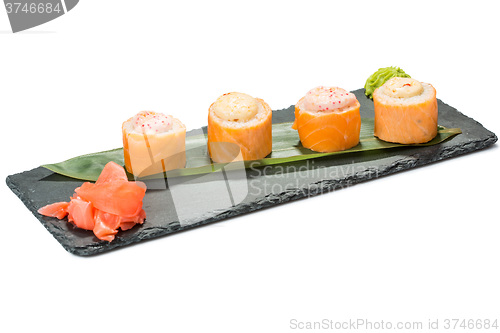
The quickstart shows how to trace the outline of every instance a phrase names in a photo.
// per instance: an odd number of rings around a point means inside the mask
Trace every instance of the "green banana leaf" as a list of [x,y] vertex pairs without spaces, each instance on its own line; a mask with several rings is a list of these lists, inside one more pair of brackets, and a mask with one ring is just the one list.
[[[356,146],[350,149],[338,152],[326,153],[318,153],[303,147],[300,142],[297,131],[291,128],[292,122],[273,124],[273,138],[272,153],[263,159],[238,164],[238,166],[255,167],[279,164],[333,155],[392,148],[407,146],[428,146],[437,144],[461,133],[461,129],[438,126],[438,135],[428,143],[406,145],[386,142],[374,137],[373,132],[374,123],[373,119],[363,118],[361,126],[360,143]],[[122,147],[112,150],[104,151],[75,157],[59,163],[42,165],[44,167],[56,173],[73,178],[91,181],[95,181],[106,164],[112,161],[124,166],[123,151]],[[230,167],[233,163],[225,164],[212,162],[207,152],[207,139],[205,135],[186,136],[186,168],[169,171],[165,174],[161,174],[144,178],[154,178],[182,176],[204,174]],[[129,174],[130,179],[134,178]]]

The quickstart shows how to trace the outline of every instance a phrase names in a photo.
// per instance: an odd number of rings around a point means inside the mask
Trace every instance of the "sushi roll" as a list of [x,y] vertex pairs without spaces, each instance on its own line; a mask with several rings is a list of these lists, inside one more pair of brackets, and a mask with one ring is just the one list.
[[360,111],[360,105],[355,95],[341,88],[335,87],[330,87],[320,86],[310,90],[304,97],[299,100],[295,106],[295,120],[291,128],[298,130],[299,137],[301,142],[304,147],[319,152],[331,152],[345,150],[355,146],[359,143],[361,123]]
[[209,107],[208,122],[208,148],[211,159],[215,162],[221,163],[225,163],[237,160],[255,160],[264,158],[271,153],[272,147],[272,111],[268,104],[261,99],[252,97],[244,93],[232,92],[221,96]]
[[438,109],[435,89],[431,84],[423,83],[411,78],[406,78],[394,77],[378,88],[374,91],[373,95],[375,115],[374,128],[374,135],[382,140],[395,143],[407,144],[424,143],[433,139],[437,134]]
[[123,123],[122,127],[124,154],[125,166],[127,171],[137,177],[142,177],[184,167],[186,162],[185,145],[186,128],[181,121],[169,115],[148,111],[142,111]]

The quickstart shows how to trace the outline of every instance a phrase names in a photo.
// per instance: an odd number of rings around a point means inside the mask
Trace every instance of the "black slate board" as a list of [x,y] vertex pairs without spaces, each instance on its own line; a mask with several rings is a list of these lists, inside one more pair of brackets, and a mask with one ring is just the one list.
[[[92,232],[79,229],[64,220],[42,216],[36,212],[41,206],[58,201],[68,201],[75,188],[81,185],[82,181],[59,175],[41,167],[6,177],[7,184],[26,206],[67,251],[74,254],[85,256],[106,252],[118,247],[161,236],[286,202],[335,190],[364,181],[478,150],[494,144],[497,140],[496,135],[474,120],[462,114],[452,107],[438,100],[439,124],[451,128],[461,128],[463,133],[438,145],[423,147],[406,147],[375,151],[338,155],[280,165],[212,173],[200,176],[180,177],[168,180],[157,180],[147,184],[148,190],[144,199],[144,208],[147,213],[146,222],[127,231],[120,231],[113,242],[99,241]],[[374,118],[373,102],[365,97],[363,89],[354,91],[361,105],[361,117]],[[294,107],[273,112],[273,123],[294,121]]]

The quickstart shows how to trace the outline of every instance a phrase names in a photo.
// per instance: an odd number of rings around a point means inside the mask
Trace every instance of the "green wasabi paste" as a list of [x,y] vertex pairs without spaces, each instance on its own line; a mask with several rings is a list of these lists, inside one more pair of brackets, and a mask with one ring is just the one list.
[[372,95],[376,88],[382,86],[385,82],[394,77],[405,77],[409,78],[411,77],[398,67],[387,67],[385,68],[380,68],[368,78],[365,84],[365,95],[372,99],[373,97]]

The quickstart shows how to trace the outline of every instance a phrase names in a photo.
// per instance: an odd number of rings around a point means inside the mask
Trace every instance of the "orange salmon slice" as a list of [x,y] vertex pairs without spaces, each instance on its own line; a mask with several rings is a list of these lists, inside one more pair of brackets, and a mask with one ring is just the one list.
[[359,111],[361,105],[357,101],[353,107],[341,111],[323,112],[312,112],[301,109],[302,99],[295,105],[295,120],[291,128],[298,130],[299,137],[302,144],[305,148],[320,152],[331,152],[345,150],[356,146],[359,142],[361,123],[361,119]]

